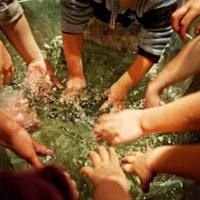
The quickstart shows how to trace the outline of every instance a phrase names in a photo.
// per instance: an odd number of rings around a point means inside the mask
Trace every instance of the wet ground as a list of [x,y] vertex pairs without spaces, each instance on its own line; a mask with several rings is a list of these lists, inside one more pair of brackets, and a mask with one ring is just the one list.
[[[86,200],[91,199],[91,188],[86,179],[79,174],[80,167],[89,163],[87,155],[88,151],[96,147],[96,143],[91,134],[91,130],[94,120],[101,114],[98,109],[105,99],[103,93],[127,68],[134,58],[134,55],[124,52],[117,51],[87,42],[84,53],[85,72],[88,80],[88,92],[80,100],[80,106],[74,106],[73,104],[63,105],[59,102],[60,95],[60,91],[55,91],[54,95],[46,101],[31,96],[27,93],[25,94],[29,100],[30,105],[35,108],[42,124],[41,128],[37,130],[33,130],[33,137],[53,149],[56,155],[55,159],[49,160],[45,158],[43,162],[59,164],[63,166],[70,172],[77,182],[81,193],[81,199]],[[40,15],[35,16],[31,9],[40,6],[39,2],[44,6],[52,6],[52,0],[47,3],[43,1],[37,1],[39,5],[34,4],[32,1],[26,3],[27,7],[26,11],[31,19],[33,26],[32,26],[37,38],[40,37],[40,43],[44,51],[59,77],[63,80],[64,85],[66,81],[66,64],[63,55],[60,36],[55,37],[59,31],[59,27],[54,16],[58,11],[48,11],[51,9],[41,9]],[[131,192],[135,199],[155,199],[159,200],[200,199],[200,188],[192,182],[178,177],[167,175],[158,175],[152,183],[148,194],[143,194],[139,187],[136,177],[129,176],[131,184]],[[122,156],[131,150],[138,150],[145,151],[147,147],[154,147],[167,144],[181,144],[196,143],[200,141],[197,133],[189,134],[185,133],[180,135],[162,136],[158,134],[140,139],[128,145],[123,145],[117,148],[118,153]],[[130,95],[126,106],[133,108],[142,108],[145,89],[149,80],[155,76],[162,67],[175,53],[180,45],[176,38],[167,49],[159,65],[156,65],[140,83]],[[1,157],[0,164],[3,168],[26,168],[27,164],[8,151],[0,150]],[[24,77],[25,65],[15,53],[14,60],[17,72],[12,87],[6,88],[4,93],[18,89],[23,89],[21,83]],[[163,97],[170,101],[181,96],[187,88],[189,81],[187,81],[169,89]],[[42,17],[44,25],[44,30],[40,31],[41,27],[38,20]],[[48,15],[53,21],[48,20]],[[48,39],[44,35],[49,35]],[[55,23],[55,27],[51,25]],[[52,30],[48,27],[52,27]]]

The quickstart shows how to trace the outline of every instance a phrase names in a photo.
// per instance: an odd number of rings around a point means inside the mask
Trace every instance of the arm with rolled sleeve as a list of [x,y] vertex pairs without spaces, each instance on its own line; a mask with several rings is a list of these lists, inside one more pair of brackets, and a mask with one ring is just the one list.
[[23,9],[17,0],[2,0],[4,1],[0,1],[0,24],[1,26],[7,24],[9,24],[15,21],[23,15]]

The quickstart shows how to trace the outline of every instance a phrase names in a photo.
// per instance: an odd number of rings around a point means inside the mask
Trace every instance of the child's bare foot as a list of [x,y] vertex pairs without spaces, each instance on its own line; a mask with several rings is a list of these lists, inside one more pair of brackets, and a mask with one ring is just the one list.
[[75,77],[76,78],[71,78],[67,83],[67,88],[65,89],[64,90],[61,97],[60,102],[63,103],[79,103],[77,102],[78,100],[83,94],[84,96],[86,89],[85,91],[86,85],[86,81],[84,77],[83,78]]
[[136,175],[139,177],[141,186],[144,192],[147,192],[149,189],[149,185],[153,178],[154,178],[155,174],[151,168],[147,163],[148,151],[147,153],[135,152],[130,152],[127,156],[122,159],[123,164],[124,162],[123,168],[125,172],[137,174]]
[[100,110],[104,110],[111,109],[109,110],[116,112],[114,111],[119,111],[123,109],[124,107],[125,102],[127,98],[127,93],[124,88],[121,88],[120,85],[116,84],[114,84],[110,89],[106,91],[105,96],[107,96],[107,102],[106,100],[100,108]]

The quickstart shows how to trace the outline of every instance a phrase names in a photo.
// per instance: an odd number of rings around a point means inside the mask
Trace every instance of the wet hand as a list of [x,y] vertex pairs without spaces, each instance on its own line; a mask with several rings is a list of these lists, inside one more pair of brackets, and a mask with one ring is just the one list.
[[28,66],[27,79],[28,84],[31,91],[31,92],[37,96],[41,96],[43,97],[48,96],[50,95],[52,91],[52,87],[55,86],[59,88],[60,89],[64,88],[54,73],[52,68],[48,62],[42,59],[40,60],[31,62]]
[[138,176],[140,180],[140,184],[144,192],[147,192],[149,189],[149,185],[155,175],[153,172],[153,171],[149,165],[148,165],[147,161],[149,153],[134,152],[130,152],[129,154],[122,159],[123,166],[122,167],[124,171],[128,173],[132,173]]
[[120,166],[120,163],[114,148],[110,147],[107,151],[105,147],[99,145],[97,153],[96,151],[91,151],[89,154],[93,164],[93,167],[89,167],[87,166],[82,168],[81,171],[84,174],[88,177],[95,187],[102,181],[106,180],[110,180],[115,181],[121,185],[125,190],[126,191],[128,191],[128,182]]
[[[200,15],[200,4],[199,0],[188,0],[187,3],[180,8],[175,11],[172,15],[172,25],[174,30],[179,33],[182,39],[185,40],[186,38],[186,34],[189,28],[189,27],[194,19]],[[198,25],[196,28],[196,32],[199,34],[200,28]]]
[[141,112],[140,110],[136,111],[132,110],[126,110],[116,113],[106,114],[98,118],[96,122],[94,127],[93,132],[98,140],[106,140],[109,144],[114,145],[115,145],[132,141],[137,139],[143,135],[143,131],[141,127]]
[[107,99],[101,106],[99,109],[99,111],[103,112],[107,111],[112,112],[116,112],[122,110],[124,107],[126,97],[122,98],[117,96],[118,95],[113,95],[113,91],[112,93],[111,90],[112,89],[108,90],[104,93],[104,95]]
[[14,67],[10,56],[7,50],[2,42],[0,40],[0,86],[2,86],[2,85],[10,83],[14,74]]
[[70,191],[72,192],[73,200],[78,200],[79,198],[79,194],[76,183],[71,177],[69,173],[65,171],[64,173],[66,181],[67,181],[71,190]]
[[145,98],[144,107],[147,108],[160,106],[165,105],[165,102],[161,100],[160,93],[162,92],[158,90],[160,89],[155,88],[150,84],[149,84],[146,91]]
[[34,140],[31,137],[28,132],[24,129],[20,127],[17,127],[15,132],[2,132],[0,135],[0,144],[8,148],[18,155],[24,159],[34,167],[36,168],[40,168],[43,167],[43,163],[39,160],[38,155],[40,155],[44,156],[48,155],[52,156],[53,154],[53,152],[45,146],[38,143]]

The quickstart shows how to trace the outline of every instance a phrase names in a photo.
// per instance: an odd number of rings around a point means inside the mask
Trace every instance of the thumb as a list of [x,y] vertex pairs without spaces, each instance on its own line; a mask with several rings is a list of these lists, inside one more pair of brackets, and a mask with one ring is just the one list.
[[93,168],[88,166],[84,166],[86,167],[82,167],[80,171],[80,173],[86,175],[91,181],[94,173],[94,172]]
[[123,170],[128,173],[132,173],[132,164],[124,164],[122,167]]
[[33,154],[30,156],[25,156],[24,158],[28,163],[32,165],[32,167],[39,169],[44,167],[43,163],[40,161],[35,152],[34,154]]

